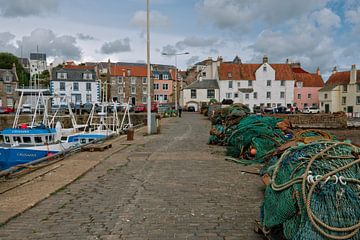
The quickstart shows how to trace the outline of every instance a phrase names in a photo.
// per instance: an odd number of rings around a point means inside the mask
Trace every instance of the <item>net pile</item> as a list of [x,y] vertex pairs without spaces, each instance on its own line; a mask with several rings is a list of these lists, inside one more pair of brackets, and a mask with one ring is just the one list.
[[234,104],[229,107],[219,109],[215,110],[210,119],[213,125],[210,131],[210,136],[208,142],[210,144],[227,145],[227,140],[226,136],[230,135],[233,130],[234,126],[240,122],[244,118],[250,114],[250,109],[246,105],[240,104]]
[[291,147],[284,152],[279,159],[272,159],[273,165],[266,169],[266,173],[272,178],[266,189],[261,212],[262,224],[267,228],[272,229],[282,227],[284,238],[297,240],[314,239],[360,239],[359,229],[360,209],[360,169],[359,148],[347,142],[327,141],[315,141],[308,144],[301,144]]

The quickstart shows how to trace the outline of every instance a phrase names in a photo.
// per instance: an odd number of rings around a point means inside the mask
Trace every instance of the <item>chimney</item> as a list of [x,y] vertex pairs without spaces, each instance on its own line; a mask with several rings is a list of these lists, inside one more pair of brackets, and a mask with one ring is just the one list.
[[316,74],[320,76],[321,75],[320,68],[319,66],[316,71]]
[[357,79],[357,73],[356,66],[354,63],[351,68],[350,79],[350,84],[355,84]]
[[268,59],[267,55],[264,55],[263,59],[263,63],[268,63]]
[[332,75],[333,74],[337,73],[337,67],[335,66],[332,71]]
[[289,64],[289,59],[287,58],[285,63],[288,64]]

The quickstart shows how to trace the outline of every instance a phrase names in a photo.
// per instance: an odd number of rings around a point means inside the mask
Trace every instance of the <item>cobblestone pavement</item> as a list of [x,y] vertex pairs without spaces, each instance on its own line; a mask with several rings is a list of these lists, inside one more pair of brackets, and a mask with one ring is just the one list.
[[194,113],[185,113],[182,118],[167,119],[160,135],[147,136],[137,143],[112,155],[84,176],[9,222],[0,228],[0,239],[90,239],[219,239],[263,239],[253,231],[253,222],[258,216],[262,192],[260,179],[255,175],[242,173],[239,165],[224,161],[223,148],[206,145],[210,123],[201,115]]

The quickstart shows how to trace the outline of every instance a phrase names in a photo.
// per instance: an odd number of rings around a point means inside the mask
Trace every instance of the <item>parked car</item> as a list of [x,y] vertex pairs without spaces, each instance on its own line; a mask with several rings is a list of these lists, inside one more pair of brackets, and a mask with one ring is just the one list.
[[310,114],[315,114],[320,112],[319,108],[315,107],[306,107],[303,109],[303,113]]
[[10,113],[14,113],[15,111],[15,109],[14,108],[6,107],[0,107],[1,109],[0,113],[9,114]]
[[284,106],[280,106],[276,108],[275,111],[276,113],[283,114],[290,114],[291,112],[292,111],[288,108]]
[[31,114],[32,113],[32,109],[30,104],[23,104],[22,106],[21,113],[26,113]]
[[195,112],[195,107],[193,106],[189,106],[187,109],[188,112]]
[[134,111],[136,113],[141,112],[145,112],[146,110],[145,104],[137,104],[136,106],[135,104]]

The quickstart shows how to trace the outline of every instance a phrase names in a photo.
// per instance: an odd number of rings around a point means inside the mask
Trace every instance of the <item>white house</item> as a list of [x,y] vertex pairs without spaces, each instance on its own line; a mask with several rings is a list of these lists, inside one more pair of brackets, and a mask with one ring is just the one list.
[[33,81],[37,79],[39,74],[40,74],[44,71],[47,70],[47,66],[46,55],[45,53],[30,53],[30,81]]
[[204,80],[200,79],[185,87],[183,91],[184,93],[184,105],[185,107],[194,106],[195,108],[195,112],[199,110],[201,106],[201,103],[208,103],[211,99],[215,99],[219,101],[219,87],[216,79],[214,79],[208,80],[210,79]]
[[[77,104],[92,103],[99,102],[100,98],[100,80],[96,80],[96,75],[93,67],[81,66],[69,66],[61,69],[57,68],[53,69],[52,76],[53,78],[50,83],[50,90],[52,95],[66,96],[70,99],[72,103]],[[58,105],[60,104],[60,98],[53,98],[53,104]]]
[[236,103],[242,103],[246,105],[251,109],[255,106],[269,107],[286,106],[292,106],[294,97],[294,86],[295,80],[291,68],[288,64],[269,64],[267,57],[263,57],[263,64],[244,64],[240,61],[234,62],[227,62],[221,63],[218,69],[219,73],[218,84],[219,82],[220,96],[220,101],[227,99],[232,99]]

